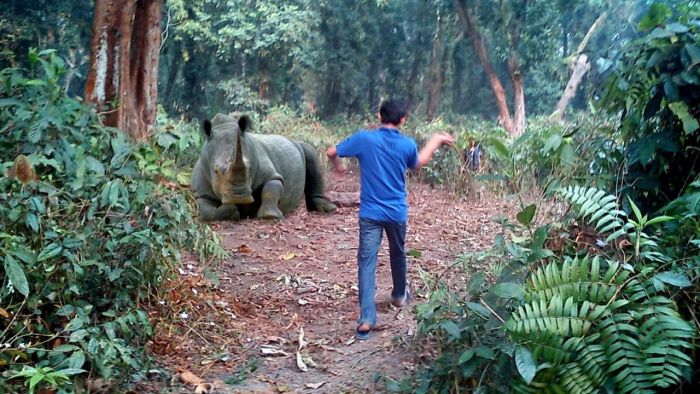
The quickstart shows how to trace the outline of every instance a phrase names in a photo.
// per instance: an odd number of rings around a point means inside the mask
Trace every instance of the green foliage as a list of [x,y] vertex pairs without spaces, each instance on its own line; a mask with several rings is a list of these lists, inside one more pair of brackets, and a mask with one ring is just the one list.
[[696,329],[679,315],[676,304],[669,295],[665,284],[686,286],[691,284],[683,273],[666,271],[659,273],[655,265],[665,261],[657,259],[658,245],[643,233],[644,227],[672,219],[664,217],[647,220],[634,205],[635,220],[629,219],[623,227],[621,217],[627,216],[612,205],[616,198],[594,189],[570,188],[561,192],[578,207],[576,216],[595,224],[598,217],[608,217],[607,222],[633,231],[613,233],[608,239],[626,238],[630,236],[634,249],[631,259],[620,261],[610,260],[597,256],[565,257],[562,262],[554,261],[532,273],[528,281],[524,305],[519,306],[504,326],[511,337],[517,342],[529,348],[537,362],[545,366],[530,383],[515,386],[516,391],[534,392],[558,387],[568,392],[594,392],[609,384],[618,392],[653,392],[657,389],[676,385],[685,374],[684,370],[692,365],[692,360],[684,351],[693,347]]
[[121,131],[103,128],[91,109],[63,94],[58,83],[63,72],[62,63],[53,51],[30,53],[31,70],[6,69],[0,72],[0,124],[4,124],[0,137],[0,251],[5,269],[0,271],[0,347],[0,364],[6,384],[24,379],[30,390],[48,386],[68,387],[68,376],[86,373],[117,383],[137,378],[148,365],[141,349],[151,332],[151,325],[143,307],[149,301],[163,298],[157,287],[178,265],[181,250],[189,249],[205,258],[222,255],[222,251],[211,231],[194,222],[190,199],[178,187],[179,158],[188,167],[187,152],[197,140],[173,126],[155,136],[153,143],[131,144]]
[[619,153],[621,149],[618,144],[607,136],[611,126],[605,118],[581,116],[571,123],[563,125],[552,122],[545,118],[534,118],[529,120],[525,133],[509,143],[496,134],[486,135],[482,141],[489,155],[489,166],[487,172],[478,179],[499,183],[504,190],[511,192],[520,192],[536,188],[550,194],[564,184],[587,181],[603,186],[610,182],[617,167]]
[[[686,306],[676,301],[676,294],[684,288],[698,285],[698,275],[689,276],[688,265],[697,264],[694,258],[677,259],[675,254],[666,253],[665,241],[648,231],[678,222],[671,216],[648,217],[631,201],[631,216],[619,209],[615,197],[594,188],[569,187],[560,190],[559,194],[574,205],[573,217],[583,226],[589,226],[606,239],[598,254],[579,252],[577,248],[561,247],[562,256],[543,248],[549,226],[538,227],[526,237],[514,236],[510,244],[497,243],[491,258],[510,258],[487,292],[478,291],[484,280],[477,274],[465,292],[454,293],[439,287],[427,303],[417,307],[420,330],[437,343],[439,352],[432,364],[415,377],[413,389],[419,388],[423,392],[450,392],[454,386],[501,393],[497,383],[511,381],[514,392],[553,392],[594,393],[606,389],[618,392],[653,392],[678,385],[689,373],[694,361],[687,352],[693,348],[698,329],[681,314]],[[462,355],[468,360],[482,344],[489,344],[493,357],[476,363],[476,367],[468,369],[459,362]],[[529,212],[527,208],[522,213],[521,225],[530,227]]]
[[699,121],[700,95],[700,12],[689,7],[675,19],[667,19],[673,14],[666,5],[657,4],[640,23],[640,28],[650,31],[627,47],[613,70],[608,82],[605,98],[602,103],[610,113],[622,114],[620,127],[615,138],[625,143],[625,169],[623,193],[629,195],[645,209],[658,209],[678,196],[686,185],[698,176],[700,154],[696,148],[700,145],[700,127]]

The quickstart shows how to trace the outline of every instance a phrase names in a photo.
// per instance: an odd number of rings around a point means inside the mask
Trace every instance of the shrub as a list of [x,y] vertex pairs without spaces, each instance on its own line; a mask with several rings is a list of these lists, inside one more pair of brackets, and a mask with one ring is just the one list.
[[149,365],[140,348],[151,332],[151,326],[143,306],[154,297],[160,297],[157,286],[171,274],[179,261],[181,248],[192,249],[204,257],[222,253],[210,230],[195,223],[190,207],[192,203],[178,185],[178,167],[166,152],[174,152],[175,140],[184,148],[194,140],[180,137],[170,131],[155,137],[156,143],[132,144],[122,132],[101,126],[94,112],[80,102],[62,95],[59,80],[64,70],[62,63],[51,51],[29,53],[31,70],[6,69],[0,72],[0,173],[0,254],[4,268],[0,273],[0,371],[0,389],[23,378],[33,390],[37,384],[64,387],[71,384],[66,376],[88,373],[116,383],[135,377]]

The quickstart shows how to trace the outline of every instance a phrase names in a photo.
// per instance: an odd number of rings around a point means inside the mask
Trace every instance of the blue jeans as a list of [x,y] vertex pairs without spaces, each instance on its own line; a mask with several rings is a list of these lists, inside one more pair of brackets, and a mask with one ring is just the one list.
[[373,327],[376,323],[376,306],[375,302],[377,257],[382,238],[382,231],[386,233],[389,246],[391,270],[393,284],[392,299],[398,299],[406,295],[406,278],[407,270],[406,257],[404,248],[406,231],[406,222],[385,222],[360,218],[359,225],[358,272],[360,313],[359,324],[366,323]]

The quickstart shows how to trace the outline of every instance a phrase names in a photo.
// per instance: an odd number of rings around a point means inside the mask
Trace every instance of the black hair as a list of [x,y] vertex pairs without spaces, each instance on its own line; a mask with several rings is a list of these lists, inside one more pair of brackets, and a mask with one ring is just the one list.
[[383,124],[399,125],[402,118],[406,117],[407,113],[407,104],[405,100],[401,99],[389,99],[382,102],[379,109],[380,119]]

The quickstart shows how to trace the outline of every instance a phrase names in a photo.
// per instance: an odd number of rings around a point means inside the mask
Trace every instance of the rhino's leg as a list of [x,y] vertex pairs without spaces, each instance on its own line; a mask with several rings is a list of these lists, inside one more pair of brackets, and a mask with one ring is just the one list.
[[299,142],[305,156],[306,170],[305,184],[304,191],[307,211],[332,212],[336,210],[336,206],[324,197],[324,180],[320,165],[315,151],[311,146],[304,142]]
[[240,217],[239,211],[235,205],[221,205],[216,202],[206,198],[197,198],[197,202],[199,211],[199,216],[200,220],[205,222],[223,220],[238,220]]
[[283,183],[279,180],[270,180],[263,185],[261,197],[261,205],[257,215],[258,218],[267,219],[282,219],[283,215],[279,207],[279,202],[283,192]]

